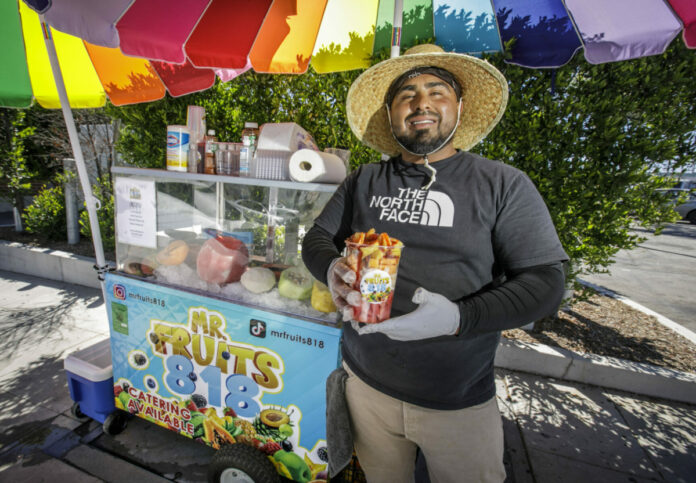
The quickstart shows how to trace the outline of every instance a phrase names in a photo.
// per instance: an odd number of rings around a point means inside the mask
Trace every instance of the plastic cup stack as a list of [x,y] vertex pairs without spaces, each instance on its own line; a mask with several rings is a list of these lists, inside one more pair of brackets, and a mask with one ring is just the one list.
[[289,174],[288,165],[292,152],[276,150],[263,150],[259,149],[256,152],[252,174],[255,178],[277,180],[290,180]]

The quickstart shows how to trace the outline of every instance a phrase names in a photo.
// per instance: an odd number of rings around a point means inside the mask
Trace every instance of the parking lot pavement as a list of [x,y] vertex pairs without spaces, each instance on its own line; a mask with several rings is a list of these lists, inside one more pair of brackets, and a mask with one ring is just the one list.
[[[141,419],[133,418],[121,434],[114,436],[104,434],[98,422],[77,420],[70,412],[71,405],[63,365],[64,356],[108,336],[108,325],[100,291],[0,271],[0,382],[0,481],[151,482],[174,481],[205,481],[206,468],[214,450]],[[604,481],[692,481],[696,470],[696,406],[683,404],[507,370],[496,370],[497,401],[501,409],[505,434],[505,461],[509,482]]]
[[696,282],[696,226],[684,221],[667,226],[658,237],[650,230],[635,227],[633,233],[647,239],[634,249],[619,251],[615,257],[615,263],[609,267],[609,274],[582,275],[582,279],[620,294],[672,320],[696,333],[696,298],[693,293]]

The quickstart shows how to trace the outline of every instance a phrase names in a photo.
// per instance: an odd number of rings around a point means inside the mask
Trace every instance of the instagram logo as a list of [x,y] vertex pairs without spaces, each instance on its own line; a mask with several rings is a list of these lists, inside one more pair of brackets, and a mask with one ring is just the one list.
[[125,300],[126,298],[126,290],[124,286],[119,284],[115,284],[113,287],[113,292],[115,297],[120,300]]

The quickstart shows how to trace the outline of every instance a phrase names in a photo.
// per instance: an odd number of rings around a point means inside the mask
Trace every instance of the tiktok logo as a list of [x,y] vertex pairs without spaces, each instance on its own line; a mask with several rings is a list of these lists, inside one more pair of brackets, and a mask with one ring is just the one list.
[[255,337],[264,338],[266,337],[266,323],[262,321],[254,319],[250,319],[250,334]]

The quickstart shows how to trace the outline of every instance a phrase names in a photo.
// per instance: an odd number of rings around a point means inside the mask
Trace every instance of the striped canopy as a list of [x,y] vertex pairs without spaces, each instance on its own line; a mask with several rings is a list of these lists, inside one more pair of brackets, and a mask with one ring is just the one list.
[[47,109],[61,107],[42,36],[52,34],[72,108],[103,106],[107,96],[115,106],[158,100],[166,94],[179,96],[206,89],[214,84],[216,76],[226,82],[250,69],[261,73],[302,74],[310,63],[317,72],[324,73],[366,68],[372,54],[399,41],[403,48],[430,37],[447,51],[479,55],[483,52],[500,52],[509,39],[515,38],[509,62],[531,68],[553,68],[563,66],[581,48],[588,62],[599,63],[625,60],[662,53],[680,32],[687,47],[696,48],[696,1],[687,0],[403,0],[403,28],[392,29],[394,0],[190,0],[175,2],[168,0],[1,0],[0,5],[0,63],[0,106],[27,107],[35,100]]

